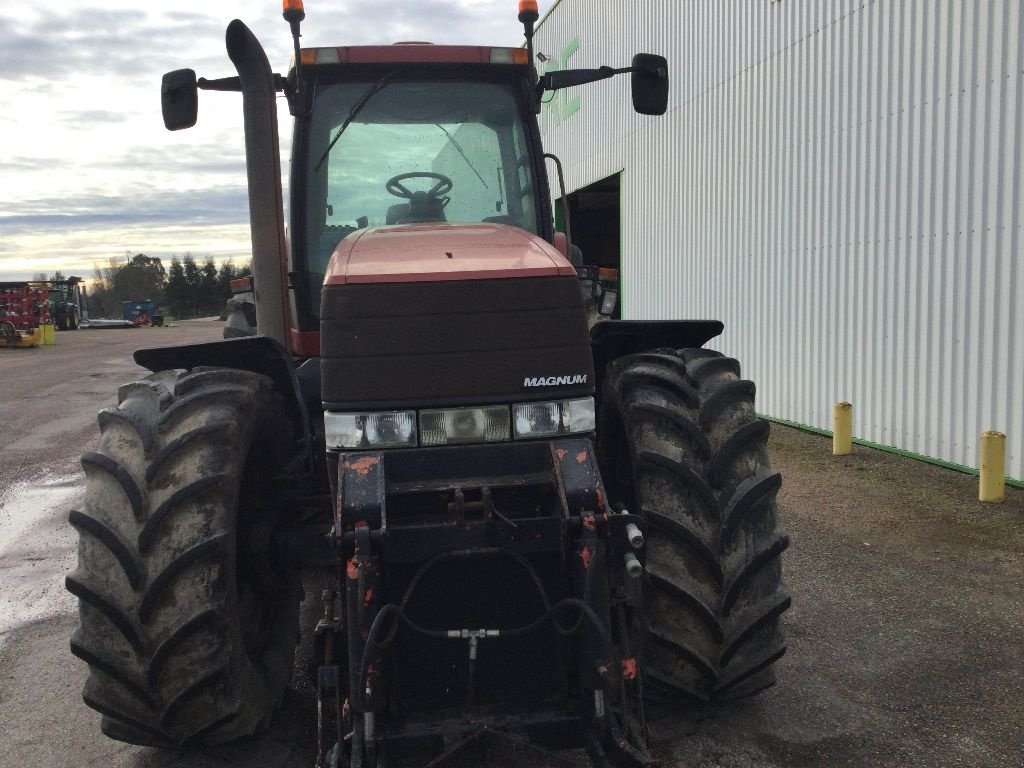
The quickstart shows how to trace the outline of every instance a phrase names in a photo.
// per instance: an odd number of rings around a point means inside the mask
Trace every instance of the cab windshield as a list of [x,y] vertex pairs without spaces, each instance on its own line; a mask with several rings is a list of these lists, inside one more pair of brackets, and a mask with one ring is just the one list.
[[308,279],[316,297],[331,254],[342,238],[360,228],[394,224],[495,222],[514,226],[539,233],[533,166],[522,119],[512,83],[453,79],[401,80],[391,74],[374,79],[316,84],[315,105],[306,128],[304,151],[305,222],[293,220],[292,226],[304,226]]

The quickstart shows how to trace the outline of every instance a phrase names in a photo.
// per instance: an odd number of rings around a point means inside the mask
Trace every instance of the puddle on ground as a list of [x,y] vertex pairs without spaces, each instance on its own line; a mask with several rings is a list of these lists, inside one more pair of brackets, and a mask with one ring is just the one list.
[[67,513],[79,501],[84,490],[84,480],[81,473],[62,475],[48,473],[37,478],[12,485],[0,495],[0,646],[10,630],[29,622],[75,611],[75,600],[63,587],[64,576],[74,567],[76,535],[67,521]]
[[6,489],[0,496],[0,559],[4,556],[11,547],[17,545],[31,529],[44,523],[50,519],[55,509],[70,510],[72,499],[84,489],[83,474],[58,475],[49,473],[33,480],[17,483]]

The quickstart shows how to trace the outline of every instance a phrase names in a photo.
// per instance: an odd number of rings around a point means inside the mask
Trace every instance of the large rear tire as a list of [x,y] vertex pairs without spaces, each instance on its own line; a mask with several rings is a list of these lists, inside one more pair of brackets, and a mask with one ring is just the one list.
[[791,602],[782,582],[780,557],[789,539],[778,527],[775,496],[782,479],[771,472],[767,451],[768,423],[757,418],[754,407],[754,383],[741,379],[738,362],[707,349],[659,350],[625,357],[612,362],[605,381],[598,443],[611,498],[643,516],[649,524],[646,552],[645,615],[647,625],[644,658],[645,691],[651,699],[666,702],[688,698],[714,702],[747,696],[775,683],[773,664],[785,651],[778,618]]
[[78,567],[66,580],[67,588],[80,599],[80,627],[71,640],[71,651],[90,665],[83,695],[85,703],[103,715],[102,732],[121,741],[158,746],[223,743],[265,728],[289,681],[298,629],[299,581],[274,566],[268,547],[277,511],[265,502],[268,481],[289,448],[289,429],[269,378],[248,372],[220,369],[198,369],[187,376],[165,371],[119,389],[119,406],[101,411],[99,450],[83,455],[87,491],[83,510],[71,512],[70,521],[79,531]]

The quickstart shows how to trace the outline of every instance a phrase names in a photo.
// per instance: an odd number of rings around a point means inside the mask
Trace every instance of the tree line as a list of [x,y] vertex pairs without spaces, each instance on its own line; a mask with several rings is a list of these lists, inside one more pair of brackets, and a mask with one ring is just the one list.
[[218,267],[211,256],[199,263],[190,253],[182,257],[173,256],[166,268],[160,258],[139,253],[121,260],[112,258],[107,266],[96,268],[89,295],[89,309],[91,317],[121,317],[121,301],[151,301],[174,317],[191,318],[220,314],[231,295],[229,283],[233,279],[251,274],[250,264],[238,268],[230,259]]

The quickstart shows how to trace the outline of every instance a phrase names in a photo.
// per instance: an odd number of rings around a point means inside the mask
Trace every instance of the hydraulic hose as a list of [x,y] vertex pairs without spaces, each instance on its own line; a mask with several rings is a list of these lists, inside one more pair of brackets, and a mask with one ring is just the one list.
[[[360,665],[358,697],[364,697],[372,659],[376,657],[393,642],[400,627],[404,625],[417,634],[437,639],[449,639],[448,630],[423,627],[406,616],[406,608],[418,584],[425,574],[440,562],[455,558],[504,556],[514,560],[525,569],[537,588],[544,610],[534,621],[519,627],[500,629],[500,636],[505,638],[521,636],[534,631],[550,620],[559,636],[568,637],[577,633],[586,621],[598,632],[607,660],[615,659],[615,647],[607,630],[594,610],[583,598],[565,598],[551,605],[539,576],[531,563],[520,554],[510,550],[495,548],[489,549],[442,553],[423,564],[410,582],[400,603],[390,603],[383,606],[374,618],[367,636]],[[579,611],[572,624],[562,624],[557,614],[566,608],[575,608]],[[583,597],[589,592],[590,579],[588,571]],[[385,635],[381,638],[388,619],[393,617]],[[597,567],[598,563],[592,563],[590,567]]]

